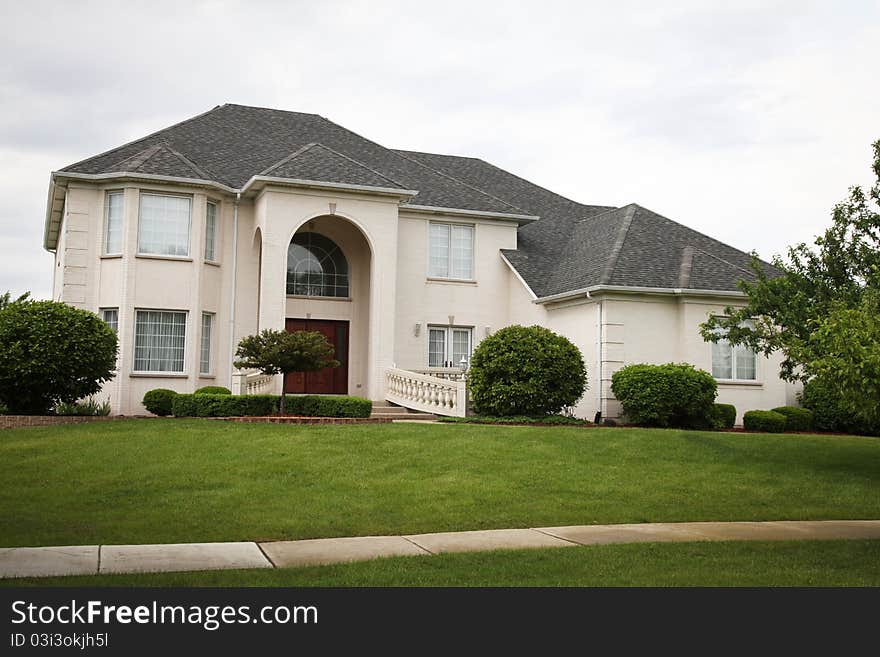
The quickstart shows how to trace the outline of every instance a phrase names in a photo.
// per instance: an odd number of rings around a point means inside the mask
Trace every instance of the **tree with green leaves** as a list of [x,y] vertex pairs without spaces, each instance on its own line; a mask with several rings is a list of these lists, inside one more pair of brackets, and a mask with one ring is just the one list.
[[[236,353],[235,367],[241,369],[255,369],[265,374],[270,375],[315,371],[330,367],[339,367],[340,363],[334,359],[335,348],[322,333],[309,331],[290,332],[278,330],[265,329],[258,334],[245,337],[240,341]],[[283,393],[280,402],[280,413],[285,414],[285,399]]]
[[13,301],[10,290],[0,295],[0,310],[4,309],[11,304],[21,302],[27,300],[30,296],[30,292],[26,292],[21,295],[14,300]]
[[819,379],[834,383],[844,407],[867,422],[877,421],[880,407],[880,272],[880,141],[873,143],[875,183],[867,193],[857,185],[850,189],[848,198],[834,207],[831,226],[810,245],[802,243],[788,249],[787,260],[777,256],[772,260],[777,272],[768,272],[757,258],[753,258],[754,282],[742,281],[739,286],[748,299],[744,307],[727,307],[723,317],[712,317],[700,326],[704,339],[715,341],[723,338],[734,344],[745,345],[766,356],[778,350],[783,356],[780,375],[788,381]]
[[25,296],[10,302],[8,295],[2,295],[0,306],[0,400],[13,414],[46,414],[59,403],[71,404],[98,392],[103,383],[114,376],[117,351],[117,335],[96,314],[59,302],[30,300]]

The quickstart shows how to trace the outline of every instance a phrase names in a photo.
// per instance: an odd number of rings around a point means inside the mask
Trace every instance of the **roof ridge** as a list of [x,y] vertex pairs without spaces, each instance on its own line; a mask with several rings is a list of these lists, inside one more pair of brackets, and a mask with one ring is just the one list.
[[353,158],[322,143],[318,142],[315,145],[348,160],[353,163],[404,189],[406,188],[406,186],[390,177],[371,167]]
[[439,175],[454,181],[457,183],[476,191],[494,200],[498,201],[519,212],[525,215],[530,215],[532,213],[501,198],[493,195],[482,189],[461,180],[451,175],[427,165],[394,149],[388,149],[405,159],[431,171]]
[[112,167],[118,167],[126,163],[130,162],[134,163],[132,168],[135,169],[143,165],[165,146],[162,142],[148,147],[113,164]]
[[219,178],[206,169],[203,168],[185,155],[171,146],[169,142],[162,146],[201,176],[206,179],[211,180],[216,180]]
[[311,142],[295,150],[270,166],[257,174],[261,176],[267,174],[294,159],[299,155],[318,145],[317,142]]
[[[585,222],[596,219],[628,207],[629,206],[620,206],[618,207],[609,207],[608,209],[593,215],[592,215],[578,219],[573,222],[573,228]],[[606,207],[604,206],[592,206],[595,207]],[[627,204],[630,205],[636,205],[634,204]]]
[[624,243],[628,234],[637,206],[636,204],[632,203],[623,207],[626,209],[623,220],[619,229],[618,234],[599,282],[605,285],[609,284],[611,279]]
[[714,254],[708,252],[698,247],[690,247],[695,250],[709,257],[724,263],[742,272],[749,274],[750,276],[754,276],[754,272],[753,272]]
[[569,202],[575,205],[587,208],[605,207],[613,209],[617,207],[601,205],[590,205],[573,200],[543,186],[535,183],[518,175],[500,167],[480,157],[451,155],[438,153],[432,153],[420,151],[408,151],[408,152],[445,157],[461,157],[481,162],[490,167],[539,189],[556,197]]
[[149,134],[130,141],[92,156],[83,159],[65,166],[62,171],[71,169],[78,166],[121,150],[128,147],[147,140],[160,134],[201,118],[220,109],[227,105],[217,105],[211,109],[168,126],[162,128]]
[[690,279],[693,266],[693,261],[694,247],[690,245],[686,245],[682,250],[682,256],[680,264],[679,273],[678,287],[683,289],[689,287]]

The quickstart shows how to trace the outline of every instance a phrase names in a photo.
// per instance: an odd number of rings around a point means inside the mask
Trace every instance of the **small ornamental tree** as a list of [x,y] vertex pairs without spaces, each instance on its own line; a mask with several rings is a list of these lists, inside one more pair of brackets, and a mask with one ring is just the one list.
[[[291,332],[265,329],[258,334],[245,337],[239,343],[236,354],[235,367],[241,369],[256,369],[267,375],[286,374],[293,372],[304,372],[315,371],[330,367],[337,367],[341,364],[334,359],[335,349],[325,336],[319,332],[303,331]],[[280,403],[280,413],[285,414],[285,397],[282,393]]]
[[36,301],[20,298],[12,302],[3,294],[0,310],[0,402],[4,403],[12,414],[46,414],[59,403],[71,404],[98,392],[103,383],[114,376],[117,350],[117,335],[96,314],[54,301]]
[[469,396],[477,413],[490,416],[527,416],[536,417],[559,413],[564,407],[574,405],[582,396],[587,386],[587,375],[581,352],[568,339],[540,326],[525,327],[514,325],[502,329],[483,340],[474,351],[468,378]]

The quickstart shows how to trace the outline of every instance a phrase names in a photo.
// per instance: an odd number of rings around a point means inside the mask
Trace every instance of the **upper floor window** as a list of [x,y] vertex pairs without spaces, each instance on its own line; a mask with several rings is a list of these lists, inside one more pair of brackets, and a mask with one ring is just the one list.
[[757,354],[747,346],[730,344],[727,340],[720,340],[712,344],[712,374],[716,379],[725,380],[732,380],[755,381],[757,377]]
[[347,261],[343,253],[333,241],[318,233],[307,232],[296,234],[289,245],[287,263],[287,294],[292,295],[345,298],[349,296],[349,274]]
[[109,255],[118,255],[122,254],[123,208],[124,195],[122,191],[106,192],[105,199],[105,229],[104,254]]
[[469,280],[474,280],[474,226],[468,225],[435,223],[431,222],[429,226],[429,260],[428,273],[429,277]]
[[191,211],[192,200],[188,197],[141,193],[140,198],[138,229],[138,253],[148,255],[179,256],[188,256],[190,247]]
[[208,201],[206,208],[205,252],[203,257],[207,261],[216,261],[216,256],[217,219],[217,203]]

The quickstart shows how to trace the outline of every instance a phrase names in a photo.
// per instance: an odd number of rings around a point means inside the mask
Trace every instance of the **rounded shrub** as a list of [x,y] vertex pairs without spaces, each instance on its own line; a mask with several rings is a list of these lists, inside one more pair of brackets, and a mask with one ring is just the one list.
[[195,390],[194,394],[204,394],[227,395],[232,395],[231,390],[225,387],[221,386],[204,386]]
[[778,433],[784,432],[786,428],[786,416],[773,411],[757,410],[753,410],[744,413],[743,424],[744,428],[748,431],[752,431]]
[[787,406],[773,408],[772,411],[780,414],[786,416],[786,431],[810,431],[813,427],[813,412],[806,408]]
[[477,414],[497,417],[516,416],[543,416],[556,414],[565,407],[573,405],[581,398],[587,385],[587,374],[582,356],[578,348],[566,338],[540,326],[525,327],[514,325],[503,328],[483,340],[474,351],[468,377],[468,388],[470,399]]
[[727,429],[732,428],[735,424],[737,413],[735,406],[730,404],[714,403],[712,411],[712,428],[719,429]]
[[172,408],[174,400],[177,395],[175,391],[160,388],[148,391],[144,396],[142,402],[144,406],[149,412],[159,416],[167,416],[172,414]]
[[113,378],[116,365],[117,343],[116,333],[94,313],[72,307],[60,301],[13,301],[0,310],[0,399],[12,414],[46,414],[59,403],[71,403],[99,392],[103,383]]
[[688,364],[669,363],[662,365],[638,364],[626,366],[612,375],[612,391],[622,406],[625,417],[631,423],[647,426],[689,428],[708,428],[712,426],[714,401],[717,393],[717,383],[711,375]]

